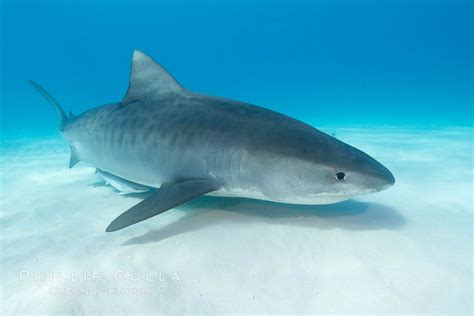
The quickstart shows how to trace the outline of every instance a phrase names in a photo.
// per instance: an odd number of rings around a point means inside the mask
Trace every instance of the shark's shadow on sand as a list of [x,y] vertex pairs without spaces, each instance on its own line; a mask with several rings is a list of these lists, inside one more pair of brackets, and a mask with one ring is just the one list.
[[277,225],[288,225],[306,227],[317,229],[331,229],[335,228],[347,230],[362,230],[401,229],[406,223],[406,219],[392,208],[381,204],[351,200],[335,204],[325,205],[300,205],[286,204],[243,198],[229,198],[209,196],[204,196],[179,207],[186,212],[184,217],[159,229],[152,229],[140,236],[129,239],[123,245],[143,244],[153,242],[158,242],[162,240],[179,234],[202,229],[209,226],[230,223],[239,223],[246,224],[263,223]]

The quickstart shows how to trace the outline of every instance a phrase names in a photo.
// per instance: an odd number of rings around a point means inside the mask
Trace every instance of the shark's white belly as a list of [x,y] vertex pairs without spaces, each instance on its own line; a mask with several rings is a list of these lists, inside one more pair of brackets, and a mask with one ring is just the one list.
[[295,204],[310,205],[320,205],[337,203],[352,198],[351,195],[326,194],[326,193],[312,195],[304,198],[300,197],[283,197],[279,199],[270,198],[261,192],[256,190],[244,189],[241,188],[237,189],[232,189],[228,190],[224,188],[221,189],[207,194],[207,195],[212,196],[235,197],[239,197],[269,201],[283,203]]

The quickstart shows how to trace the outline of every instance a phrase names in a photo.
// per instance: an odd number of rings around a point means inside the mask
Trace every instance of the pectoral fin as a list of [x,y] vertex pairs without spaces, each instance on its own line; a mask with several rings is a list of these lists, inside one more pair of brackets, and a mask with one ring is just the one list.
[[70,157],[69,168],[71,168],[75,166],[79,161],[80,163],[80,159],[74,147],[70,146],[71,153]]
[[178,182],[168,183],[164,184],[152,195],[131,208],[114,219],[106,229],[106,232],[111,232],[116,231],[149,218],[159,214],[195,198],[218,189],[219,185],[214,181],[206,179],[198,179],[194,178]]

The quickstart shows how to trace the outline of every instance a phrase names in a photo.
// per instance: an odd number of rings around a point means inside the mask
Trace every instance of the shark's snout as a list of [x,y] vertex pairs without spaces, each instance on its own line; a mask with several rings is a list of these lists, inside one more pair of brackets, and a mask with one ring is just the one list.
[[369,174],[367,181],[368,186],[375,192],[381,191],[386,189],[392,186],[396,182],[395,178],[388,168],[377,162],[376,165],[375,172]]
[[393,175],[389,170],[385,168],[386,170],[385,174],[384,172],[383,182],[384,182],[380,189],[381,190],[387,189],[393,185],[394,185],[395,181],[396,181],[394,176]]
[[333,167],[334,177],[339,184],[340,191],[345,192],[350,192],[352,196],[377,192],[387,189],[395,183],[395,178],[389,169],[387,168],[381,163],[367,154],[353,147],[344,144],[340,153],[339,164]]

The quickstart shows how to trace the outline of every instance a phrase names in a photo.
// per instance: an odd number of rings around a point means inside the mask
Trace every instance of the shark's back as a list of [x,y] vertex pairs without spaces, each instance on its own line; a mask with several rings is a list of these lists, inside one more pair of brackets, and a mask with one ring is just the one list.
[[65,123],[60,130],[79,158],[99,168],[132,181],[152,186],[156,186],[165,181],[178,178],[182,175],[201,177],[210,172],[225,180],[233,175],[227,174],[233,172],[224,169],[233,169],[245,152],[263,145],[269,145],[273,143],[270,139],[278,136],[271,133],[276,125],[290,125],[294,123],[292,118],[255,106],[222,98],[204,96],[191,93],[187,95],[171,96],[165,98],[140,100],[122,107],[120,103],[106,105],[89,111]]
[[186,90],[167,72],[158,64],[145,55],[138,52],[133,57],[128,91],[122,102],[107,105],[88,111],[77,117],[63,120],[60,130],[72,147],[71,165],[81,160],[85,161],[107,172],[134,182],[157,187],[163,182],[192,177],[201,178],[211,176],[217,178],[224,186],[231,183],[239,182],[241,176],[240,167],[242,160],[248,152],[257,153],[275,153],[310,161],[316,159],[324,160],[328,156],[321,154],[322,148],[328,149],[328,144],[337,144],[337,140],[333,139],[310,126],[285,115],[253,105],[224,98],[201,95]]

